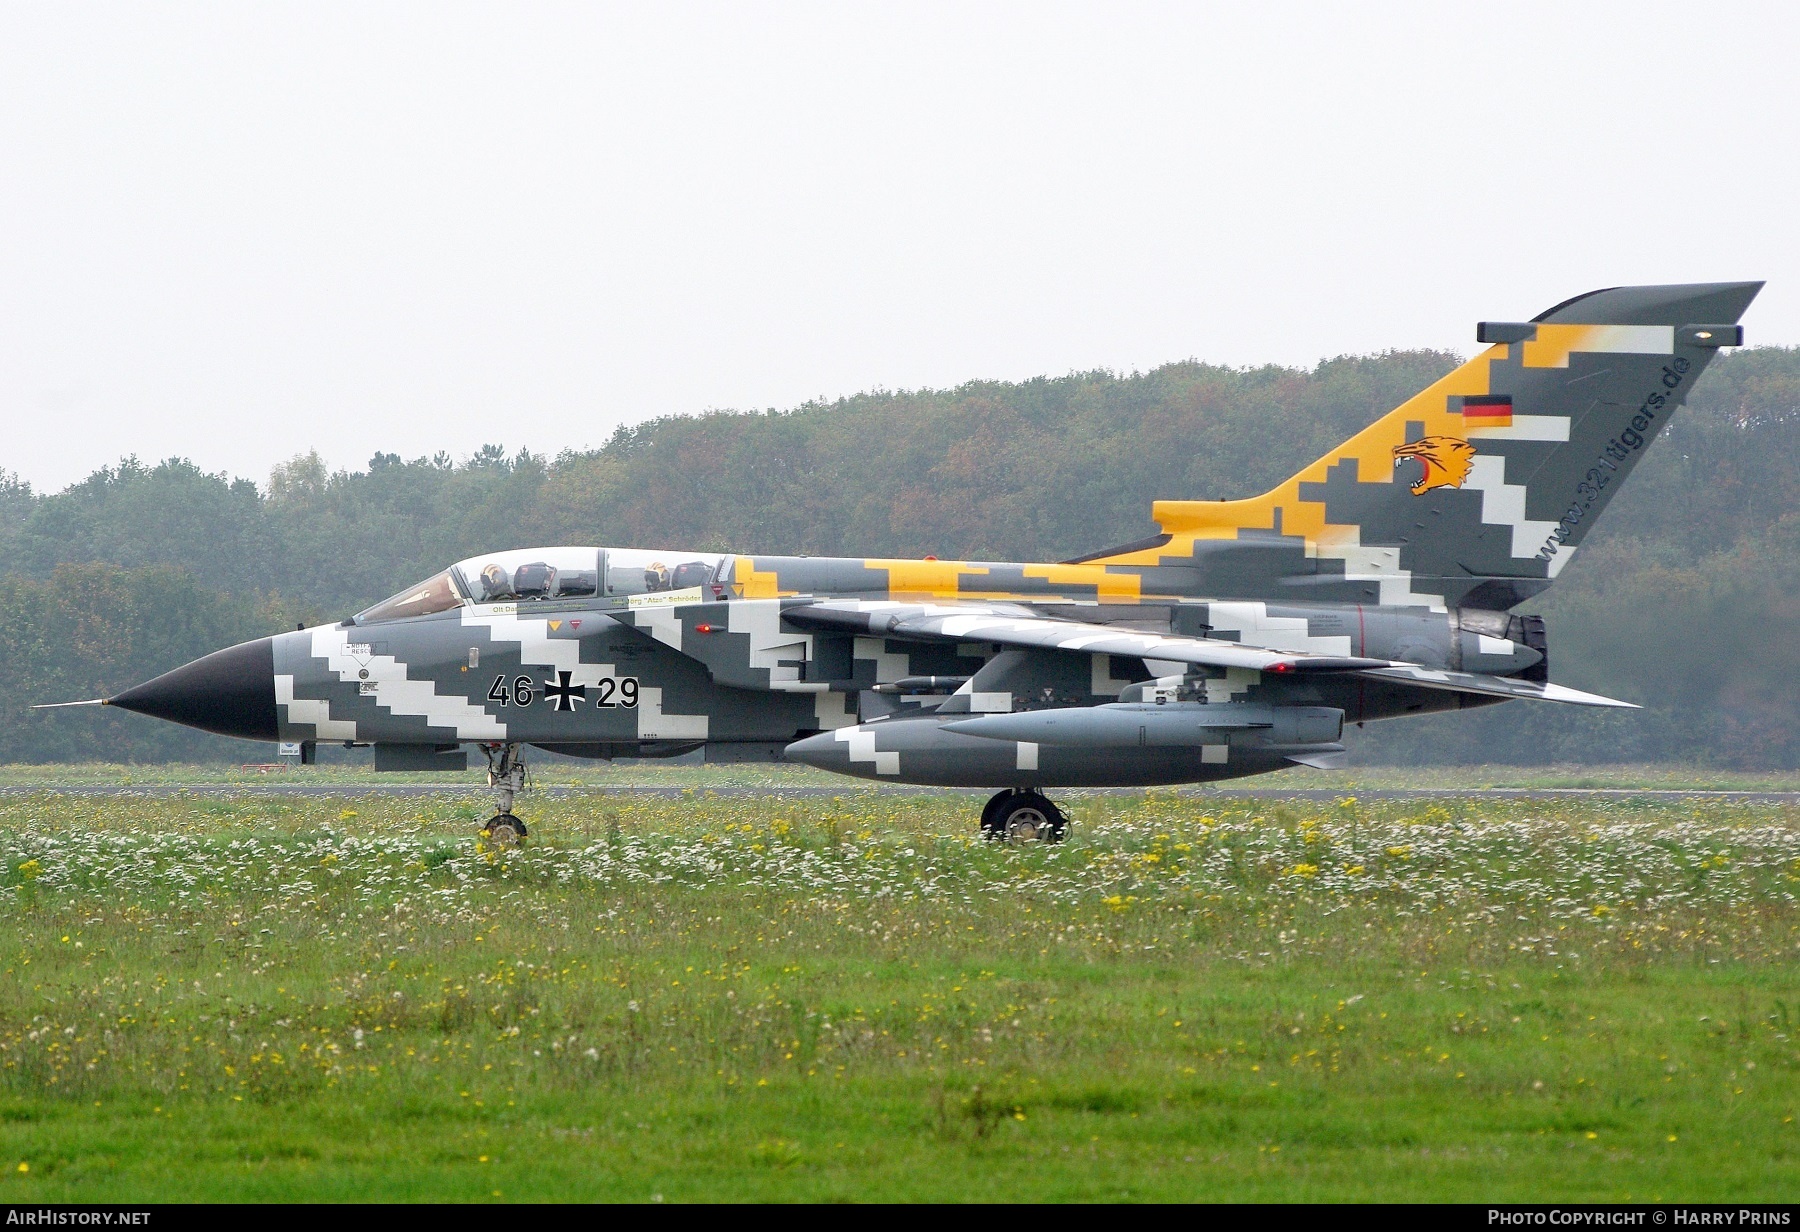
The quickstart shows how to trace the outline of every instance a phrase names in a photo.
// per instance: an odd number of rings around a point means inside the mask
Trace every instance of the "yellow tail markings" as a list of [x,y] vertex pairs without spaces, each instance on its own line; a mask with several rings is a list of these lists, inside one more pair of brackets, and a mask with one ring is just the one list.
[[[1301,498],[1300,484],[1323,482],[1332,466],[1354,458],[1359,482],[1392,483],[1395,447],[1405,444],[1407,422],[1423,422],[1425,435],[1462,435],[1463,419],[1447,409],[1447,397],[1487,394],[1490,388],[1489,363],[1509,357],[1509,348],[1505,344],[1493,346],[1444,377],[1268,493],[1254,498],[1224,501],[1167,500],[1154,502],[1152,514],[1163,532],[1175,538],[1163,547],[1111,557],[1093,564],[1154,564],[1159,557],[1191,555],[1194,540],[1237,538],[1241,529],[1275,530],[1278,510],[1282,535],[1304,537],[1310,547],[1356,541],[1360,528],[1327,524],[1324,503]],[[1584,341],[1588,327],[1545,327],[1555,332],[1543,356],[1548,362]]]

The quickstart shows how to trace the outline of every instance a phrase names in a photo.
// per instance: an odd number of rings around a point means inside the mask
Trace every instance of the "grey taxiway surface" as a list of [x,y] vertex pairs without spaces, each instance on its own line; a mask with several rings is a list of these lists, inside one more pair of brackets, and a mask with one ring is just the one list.
[[[1765,803],[1800,803],[1800,791],[1597,788],[1344,788],[1324,789],[1187,787],[1176,789],[1176,794],[1196,798],[1332,801],[1351,796],[1365,800],[1401,800],[1447,798],[1672,800],[1697,799]],[[405,797],[487,795],[482,785],[397,784],[393,785],[276,783],[206,784],[23,786],[0,787],[0,798],[52,794],[68,797],[287,796],[327,798],[384,795]],[[794,798],[884,794],[970,796],[990,794],[966,789],[848,784],[841,786],[750,787],[614,786],[579,787],[551,786],[535,789],[533,794],[547,797],[624,795],[677,798],[687,794],[733,798],[767,797]],[[1143,788],[1071,789],[1059,795],[1140,794]]]

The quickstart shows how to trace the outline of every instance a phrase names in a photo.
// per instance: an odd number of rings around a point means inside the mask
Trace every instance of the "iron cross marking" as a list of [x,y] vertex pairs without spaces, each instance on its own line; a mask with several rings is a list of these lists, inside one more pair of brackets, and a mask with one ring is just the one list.
[[571,671],[559,671],[557,682],[544,681],[544,697],[553,701],[554,709],[558,711],[574,711],[577,699],[586,700],[586,685],[571,684]]

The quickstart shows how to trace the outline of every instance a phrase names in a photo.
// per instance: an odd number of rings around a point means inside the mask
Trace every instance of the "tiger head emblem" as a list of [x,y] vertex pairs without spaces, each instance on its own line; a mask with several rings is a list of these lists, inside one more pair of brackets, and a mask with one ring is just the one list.
[[1422,466],[1422,476],[1410,489],[1414,495],[1421,495],[1433,489],[1443,487],[1460,488],[1469,476],[1476,450],[1468,441],[1452,436],[1432,435],[1393,448],[1394,459],[1416,458]]

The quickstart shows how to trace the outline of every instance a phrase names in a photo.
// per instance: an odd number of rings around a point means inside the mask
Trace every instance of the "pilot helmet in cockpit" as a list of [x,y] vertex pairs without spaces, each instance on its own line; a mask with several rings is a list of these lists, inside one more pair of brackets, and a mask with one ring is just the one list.
[[508,571],[496,563],[489,563],[481,570],[480,579],[483,590],[483,601],[492,601],[498,598],[509,596],[513,593],[511,576]]

